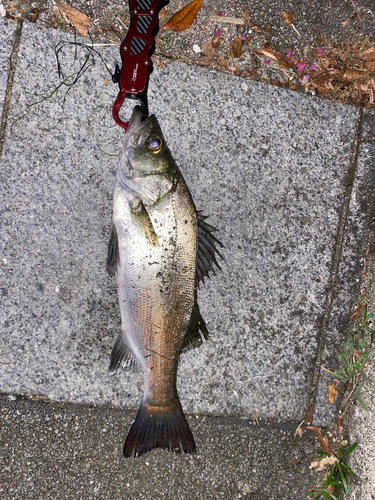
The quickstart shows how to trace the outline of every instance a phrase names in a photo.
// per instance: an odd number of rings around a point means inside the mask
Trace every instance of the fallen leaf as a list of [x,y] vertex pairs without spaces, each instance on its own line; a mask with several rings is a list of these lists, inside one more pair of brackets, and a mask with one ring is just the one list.
[[293,13],[288,13],[284,11],[283,12],[283,20],[285,24],[290,25],[293,23],[294,17],[295,17]]
[[329,454],[330,455],[334,455],[334,451],[332,449],[329,444],[328,437],[322,435],[321,431],[318,427],[312,426],[308,426],[307,429],[312,430],[315,434],[317,437],[321,447],[324,452]]
[[298,427],[296,432],[297,432],[300,437],[302,437],[303,433],[303,431],[301,427]]
[[264,26],[263,30],[268,33],[271,33],[272,29],[272,28],[271,24],[267,24],[269,25]]
[[331,404],[334,404],[334,400],[338,395],[338,391],[336,390],[337,382],[335,382],[329,385],[328,386],[328,390],[329,400]]
[[340,438],[344,437],[343,436],[344,431],[343,424],[343,418],[340,416],[338,416],[335,422],[335,423],[337,427],[337,433]]
[[78,10],[66,4],[55,3],[61,11],[63,11],[70,21],[75,28],[82,36],[89,37],[87,29],[88,26],[91,26],[92,22],[87,16]]
[[234,58],[238,58],[241,56],[242,50],[242,41],[240,37],[238,36],[236,36],[233,41],[232,46],[232,50],[233,56]]
[[213,48],[215,49],[220,45],[221,41],[222,40],[220,35],[218,36],[217,36],[213,39],[212,44]]
[[374,61],[375,59],[375,47],[371,47],[371,48],[365,50],[357,53],[358,57],[366,59],[368,61]]
[[244,18],[245,19],[248,21],[250,21],[251,17],[250,11],[244,11],[243,10],[242,15]]
[[337,460],[337,458],[335,456],[331,455],[327,457],[326,457],[321,460],[312,462],[309,468],[311,468],[309,469],[315,468],[316,471],[320,471],[325,469],[324,468],[328,465],[333,465]]
[[365,78],[367,75],[367,71],[361,70],[346,70],[343,75],[342,75],[344,79],[349,80],[356,80]]
[[305,416],[304,421],[306,424],[310,424],[310,421],[311,423],[314,407],[314,405],[312,404],[310,404],[306,412]]
[[270,49],[265,49],[261,48],[260,50],[259,48],[259,52],[263,55],[270,59],[277,61],[277,58],[275,53]]
[[169,20],[163,27],[166,30],[170,29],[177,32],[187,30],[192,24],[201,8],[202,4],[202,0],[194,0],[191,2],[176,13]]
[[319,46],[320,45],[323,43],[323,40],[321,36],[320,31],[317,32],[316,42]]
[[204,55],[210,58],[216,53],[215,49],[213,46],[213,42],[211,41],[207,41],[202,44],[202,51]]
[[159,13],[158,17],[160,21],[165,15],[166,15],[168,11],[166,7],[163,7]]

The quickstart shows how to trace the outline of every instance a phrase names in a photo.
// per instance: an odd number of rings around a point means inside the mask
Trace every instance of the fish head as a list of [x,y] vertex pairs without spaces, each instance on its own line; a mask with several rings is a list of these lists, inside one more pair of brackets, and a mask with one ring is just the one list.
[[166,143],[159,124],[155,116],[151,116],[142,121],[142,112],[140,106],[136,106],[133,111],[125,137],[125,142],[118,171],[118,178],[120,185],[129,190],[147,206],[154,204],[162,198],[177,185],[178,172]]

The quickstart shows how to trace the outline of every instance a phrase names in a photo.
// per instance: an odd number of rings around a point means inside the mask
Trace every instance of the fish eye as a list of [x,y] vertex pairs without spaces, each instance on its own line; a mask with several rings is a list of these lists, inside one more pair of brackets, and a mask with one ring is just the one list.
[[146,143],[146,146],[149,151],[155,154],[159,153],[162,150],[163,146],[163,141],[160,137],[154,136],[148,139]]

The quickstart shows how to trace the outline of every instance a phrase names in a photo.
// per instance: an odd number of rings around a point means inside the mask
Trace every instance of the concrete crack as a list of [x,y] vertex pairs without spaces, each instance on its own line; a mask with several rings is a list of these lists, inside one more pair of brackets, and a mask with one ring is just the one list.
[[3,149],[8,117],[13,85],[14,81],[14,77],[15,73],[22,30],[22,21],[17,22],[17,27],[15,31],[14,40],[12,51],[9,58],[9,69],[6,88],[5,92],[5,96],[1,119],[0,126],[0,158],[1,160]]
[[310,406],[314,407],[317,394],[321,368],[322,358],[326,341],[328,327],[339,269],[345,234],[345,230],[347,223],[352,192],[355,176],[362,129],[363,115],[363,111],[361,107],[360,111],[355,134],[351,149],[351,158],[349,168],[345,180],[346,186],[343,203],[338,225],[331,266],[331,270],[329,283],[323,318],[319,331],[317,351],[317,355],[311,381],[313,386],[311,393]]

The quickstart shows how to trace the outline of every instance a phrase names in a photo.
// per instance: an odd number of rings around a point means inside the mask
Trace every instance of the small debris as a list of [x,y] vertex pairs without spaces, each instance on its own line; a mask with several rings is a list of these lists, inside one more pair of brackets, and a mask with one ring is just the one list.
[[229,17],[223,16],[211,15],[209,18],[210,21],[221,22],[232,24],[241,25],[245,24],[245,23],[244,19],[238,18]]

